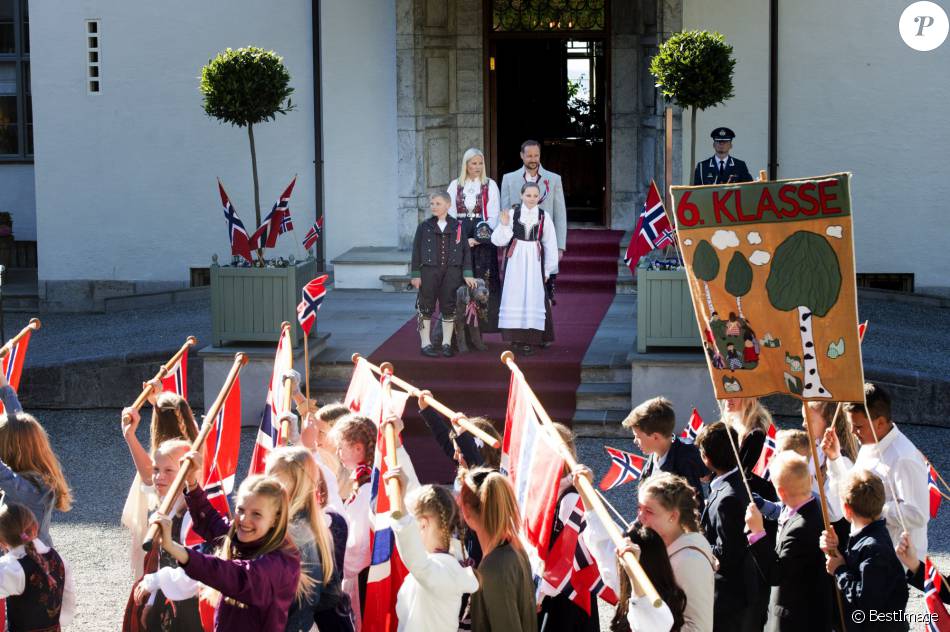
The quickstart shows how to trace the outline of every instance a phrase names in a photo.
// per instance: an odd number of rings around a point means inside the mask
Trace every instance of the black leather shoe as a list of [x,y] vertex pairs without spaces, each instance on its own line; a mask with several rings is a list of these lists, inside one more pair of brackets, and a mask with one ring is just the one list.
[[443,345],[442,348],[442,355],[447,358],[452,357],[454,356],[454,352],[451,345]]
[[439,357],[440,353],[434,346],[430,344],[422,348],[421,351],[422,355],[429,357]]

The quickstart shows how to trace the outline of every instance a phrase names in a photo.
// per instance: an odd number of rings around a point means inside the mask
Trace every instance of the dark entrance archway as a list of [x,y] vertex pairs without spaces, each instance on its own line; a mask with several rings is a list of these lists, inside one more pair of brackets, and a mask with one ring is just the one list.
[[552,0],[485,0],[486,134],[490,168],[500,183],[502,174],[520,168],[519,147],[528,137],[542,143],[542,165],[562,175],[569,221],[595,226],[609,225],[607,210],[610,206],[609,49],[608,0],[590,0],[585,3],[565,3]]

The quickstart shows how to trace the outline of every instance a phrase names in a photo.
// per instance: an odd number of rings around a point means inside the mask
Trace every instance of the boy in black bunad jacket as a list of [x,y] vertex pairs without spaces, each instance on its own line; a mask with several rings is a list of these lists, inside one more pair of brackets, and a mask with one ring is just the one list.
[[[453,356],[452,343],[457,289],[464,283],[473,288],[475,284],[472,268],[472,256],[468,241],[462,234],[462,224],[456,219],[447,214],[452,200],[447,193],[436,193],[430,197],[430,207],[433,215],[419,225],[414,238],[411,262],[411,285],[419,291],[417,303],[422,354],[430,357]],[[437,300],[440,306],[443,330],[443,344],[441,350],[435,348],[430,341],[430,322]]]

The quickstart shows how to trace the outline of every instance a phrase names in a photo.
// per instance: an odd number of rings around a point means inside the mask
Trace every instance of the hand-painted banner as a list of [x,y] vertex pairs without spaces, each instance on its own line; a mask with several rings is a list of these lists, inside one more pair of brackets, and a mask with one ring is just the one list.
[[863,399],[863,370],[857,328],[857,311],[849,173],[807,179],[693,187],[672,187],[678,240],[685,260],[692,298],[717,399],[760,396],[785,392],[805,400],[859,401]]

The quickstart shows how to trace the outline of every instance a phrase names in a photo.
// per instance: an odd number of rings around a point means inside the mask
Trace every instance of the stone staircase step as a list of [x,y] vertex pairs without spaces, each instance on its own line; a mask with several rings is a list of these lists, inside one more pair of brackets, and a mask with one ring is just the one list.
[[411,277],[409,274],[403,274],[401,275],[381,275],[380,280],[382,284],[382,292],[416,292],[417,290],[410,285]]
[[632,372],[629,366],[623,367],[595,366],[586,367],[582,366],[581,375],[581,383],[630,383]]
[[410,252],[393,247],[378,247],[362,246],[352,248],[332,260],[335,277],[335,287],[342,289],[383,289],[383,283],[380,279],[381,276],[403,275],[409,272]]
[[576,436],[604,438],[609,437],[630,439],[631,431],[622,427],[621,423],[627,413],[618,411],[590,410],[577,409],[572,420],[572,428]]
[[577,392],[577,409],[588,410],[604,410],[630,412],[631,382],[611,382],[589,383],[582,382],[579,386]]

